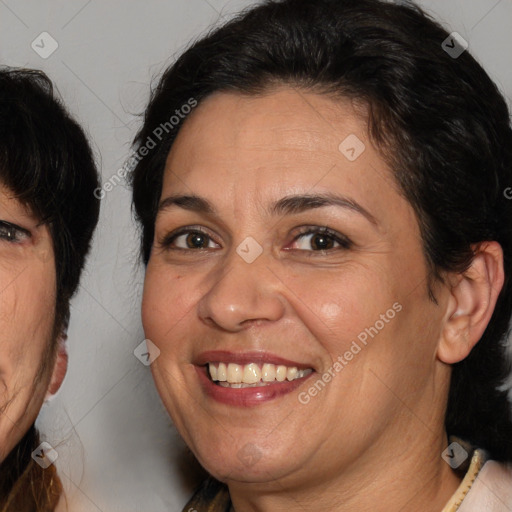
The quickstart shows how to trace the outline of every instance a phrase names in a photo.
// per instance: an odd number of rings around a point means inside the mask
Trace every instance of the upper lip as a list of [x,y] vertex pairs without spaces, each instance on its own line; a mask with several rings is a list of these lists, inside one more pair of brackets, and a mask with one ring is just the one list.
[[269,364],[282,365],[290,367],[296,367],[299,369],[305,369],[312,368],[311,365],[298,362],[283,358],[265,351],[238,351],[217,350],[213,351],[207,351],[200,354],[194,363],[200,366],[205,365],[208,363],[216,363],[220,362],[229,363],[234,363],[242,365],[253,363],[259,364],[261,365],[266,363]]

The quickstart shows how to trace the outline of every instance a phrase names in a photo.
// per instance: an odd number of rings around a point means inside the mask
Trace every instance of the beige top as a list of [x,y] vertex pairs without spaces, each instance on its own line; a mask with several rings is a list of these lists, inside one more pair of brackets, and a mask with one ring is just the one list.
[[512,512],[512,466],[501,464],[493,460],[486,461],[485,452],[477,449],[473,454],[470,466],[460,485],[445,507],[442,512]]

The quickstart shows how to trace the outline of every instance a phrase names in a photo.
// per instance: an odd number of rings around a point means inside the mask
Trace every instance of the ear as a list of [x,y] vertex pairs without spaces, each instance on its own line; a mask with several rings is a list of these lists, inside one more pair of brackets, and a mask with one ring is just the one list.
[[500,292],[504,283],[503,252],[499,243],[493,241],[480,243],[472,247],[475,255],[469,268],[461,274],[454,275],[442,331],[437,352],[438,359],[449,365],[460,361],[467,357],[475,345],[481,338],[492,316]]
[[68,356],[66,346],[67,334],[63,332],[59,338],[56,357],[50,382],[45,400],[47,400],[57,393],[61,386],[67,371],[68,361]]

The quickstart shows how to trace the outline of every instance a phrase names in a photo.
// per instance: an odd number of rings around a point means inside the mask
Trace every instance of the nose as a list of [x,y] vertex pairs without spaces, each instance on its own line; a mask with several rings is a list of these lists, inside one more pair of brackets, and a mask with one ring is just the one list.
[[279,289],[281,283],[277,278],[268,268],[264,252],[255,262],[247,263],[235,251],[231,251],[221,266],[217,267],[216,271],[219,275],[212,276],[215,281],[207,292],[200,300],[198,304],[198,315],[205,323],[217,326],[225,330],[233,332],[240,331],[255,323],[262,322],[274,322],[283,317],[285,310],[284,299]]

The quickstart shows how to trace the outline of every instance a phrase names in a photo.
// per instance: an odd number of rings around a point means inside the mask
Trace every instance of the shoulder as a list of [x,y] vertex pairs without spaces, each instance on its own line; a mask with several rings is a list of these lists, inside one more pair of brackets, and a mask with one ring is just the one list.
[[480,512],[485,510],[487,512],[510,512],[512,509],[512,465],[503,464],[490,460],[483,465],[470,489],[458,512]]

